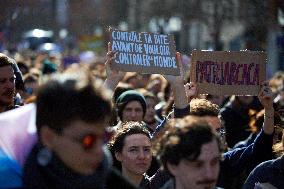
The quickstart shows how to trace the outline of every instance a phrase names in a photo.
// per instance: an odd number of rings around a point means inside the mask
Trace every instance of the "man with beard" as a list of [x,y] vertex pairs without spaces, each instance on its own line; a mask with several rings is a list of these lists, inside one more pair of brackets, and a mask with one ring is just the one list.
[[10,109],[13,109],[14,105],[15,83],[15,76],[13,68],[14,60],[5,55],[1,53],[0,54],[0,113]]

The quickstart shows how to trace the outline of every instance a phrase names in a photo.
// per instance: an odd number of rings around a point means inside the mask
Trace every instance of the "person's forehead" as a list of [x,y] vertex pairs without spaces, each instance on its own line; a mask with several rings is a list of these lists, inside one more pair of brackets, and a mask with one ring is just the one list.
[[65,133],[76,134],[87,133],[91,133],[99,135],[102,135],[104,133],[106,125],[106,123],[102,122],[91,123],[87,123],[83,121],[79,120],[74,120],[76,121],[72,121],[68,126],[64,128],[63,132]]
[[141,134],[131,134],[133,135],[129,135],[125,137],[124,141],[124,145],[125,147],[138,146],[150,146],[151,143],[149,137],[145,136],[147,135]]
[[215,158],[220,156],[220,154],[217,141],[218,140],[214,139],[210,142],[202,145],[200,155],[198,156],[197,161],[208,161]]
[[2,78],[9,77],[13,76],[14,72],[12,67],[8,65],[6,66],[0,67],[0,77]]
[[139,108],[137,107],[142,108],[142,106],[140,102],[136,100],[134,100],[129,102],[128,102],[125,107],[126,108]]

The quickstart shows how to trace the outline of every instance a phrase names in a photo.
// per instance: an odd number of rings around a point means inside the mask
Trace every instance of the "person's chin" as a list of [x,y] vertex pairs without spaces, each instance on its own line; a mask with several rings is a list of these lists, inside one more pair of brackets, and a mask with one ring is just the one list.
[[83,166],[81,165],[80,169],[81,168],[80,172],[81,174],[86,176],[91,175],[95,173],[100,164],[101,163],[96,161],[94,162],[90,162],[86,164]]
[[143,169],[136,169],[136,174],[142,175],[148,170]]
[[203,184],[200,186],[203,186],[199,188],[206,189],[214,189],[215,188],[215,184]]
[[137,172],[139,172],[143,174],[144,173],[148,170],[149,166],[148,164],[137,164],[136,167]]
[[94,163],[92,167],[92,170],[96,171],[100,164],[100,162],[96,162],[98,163]]
[[79,172],[81,175],[88,176],[94,174],[96,170],[95,168],[87,168],[83,170],[79,170],[81,171]]

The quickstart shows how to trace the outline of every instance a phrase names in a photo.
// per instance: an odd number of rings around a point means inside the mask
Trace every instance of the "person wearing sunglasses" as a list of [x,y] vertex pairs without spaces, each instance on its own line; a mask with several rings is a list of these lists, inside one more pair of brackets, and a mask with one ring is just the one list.
[[103,87],[102,82],[95,80],[85,74],[76,73],[78,74],[69,74],[57,75],[48,82],[40,87],[38,92],[36,104],[36,122],[38,141],[29,154],[25,163],[23,171],[23,186],[27,188],[103,188],[106,180],[107,174],[111,166],[110,160],[104,147],[105,131],[112,111],[111,100],[108,90]]

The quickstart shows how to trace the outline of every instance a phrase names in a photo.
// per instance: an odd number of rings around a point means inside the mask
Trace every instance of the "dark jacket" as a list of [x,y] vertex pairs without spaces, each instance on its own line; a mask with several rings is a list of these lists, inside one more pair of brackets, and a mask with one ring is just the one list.
[[[159,189],[175,189],[175,184],[173,179],[170,179],[170,180],[166,182],[164,186],[161,188]],[[214,188],[217,189],[222,189],[220,188],[216,187],[218,188]]]
[[[117,170],[113,168],[109,174],[108,174],[104,189],[138,189],[128,181],[121,175],[120,171]],[[146,182],[147,184],[149,183],[147,182]]]
[[273,157],[272,150],[273,135],[266,135],[262,129],[255,139],[254,142],[246,147],[239,148],[235,148],[223,154],[223,160],[220,165],[220,173],[218,182],[217,186],[222,187],[227,189],[232,188],[232,183],[235,179],[240,177],[245,172],[249,172],[253,169],[260,163],[268,160]]
[[248,115],[248,108],[241,108],[237,109],[233,106],[231,102],[228,102],[220,111],[220,113],[222,117],[223,123],[225,127],[226,131],[226,140],[228,144],[229,147],[231,148],[237,143],[240,141],[245,140],[250,134],[249,130],[248,132],[249,127],[249,123],[250,119]]
[[150,179],[145,173],[144,176],[139,186],[139,189],[150,189]]
[[160,189],[175,189],[175,183],[173,179],[171,179],[167,181]]
[[57,157],[53,154],[52,158],[49,163],[45,166],[39,165],[37,159],[37,155],[40,149],[41,149],[40,145],[35,145],[32,151],[29,155],[24,166],[23,180],[23,184],[25,188],[30,188],[39,189],[37,188],[46,189],[51,189],[49,188],[58,189],[116,189],[135,189],[135,187],[133,186],[122,177],[114,170],[110,168],[109,160],[106,157],[99,166],[96,171],[93,175],[87,176],[80,175],[76,173],[64,165],[64,163]]
[[243,187],[243,189],[253,189],[256,183],[269,183],[274,186],[280,189],[284,187],[284,154],[282,157],[264,162],[257,166],[250,174],[245,183]]

